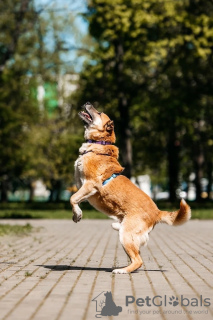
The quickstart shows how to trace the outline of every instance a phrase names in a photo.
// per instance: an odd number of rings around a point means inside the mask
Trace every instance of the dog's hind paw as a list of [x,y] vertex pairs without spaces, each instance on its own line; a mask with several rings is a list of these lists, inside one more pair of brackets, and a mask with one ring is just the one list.
[[119,269],[114,269],[112,272],[112,273],[117,274],[128,274],[127,270],[123,268]]

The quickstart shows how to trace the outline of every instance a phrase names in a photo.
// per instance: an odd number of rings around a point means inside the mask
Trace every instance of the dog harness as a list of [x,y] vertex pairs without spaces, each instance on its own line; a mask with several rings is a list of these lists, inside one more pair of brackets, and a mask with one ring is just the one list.
[[121,174],[119,173],[116,173],[112,174],[112,176],[104,181],[103,181],[102,185],[104,186],[105,185],[109,182]]

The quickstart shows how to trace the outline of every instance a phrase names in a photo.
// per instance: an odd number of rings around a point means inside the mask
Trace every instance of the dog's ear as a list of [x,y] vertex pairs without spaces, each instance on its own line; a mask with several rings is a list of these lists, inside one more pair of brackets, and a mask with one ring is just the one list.
[[106,123],[105,127],[106,129],[106,131],[111,132],[114,130],[114,122],[110,120]]

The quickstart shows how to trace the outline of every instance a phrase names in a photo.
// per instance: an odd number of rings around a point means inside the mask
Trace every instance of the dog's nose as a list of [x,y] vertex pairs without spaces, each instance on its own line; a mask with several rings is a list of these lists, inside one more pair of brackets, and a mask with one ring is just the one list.
[[87,108],[90,107],[88,108],[92,107],[92,104],[90,102],[86,102],[83,106],[82,104],[82,107],[84,110],[87,106]]
[[90,109],[94,106],[89,102],[86,102],[83,107],[86,108]]

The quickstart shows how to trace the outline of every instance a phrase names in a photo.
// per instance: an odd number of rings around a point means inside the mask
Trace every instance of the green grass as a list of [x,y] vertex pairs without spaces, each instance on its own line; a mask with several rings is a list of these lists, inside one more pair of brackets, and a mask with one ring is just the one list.
[[[53,203],[43,203],[36,202],[32,203],[0,203],[0,219],[72,219],[73,214],[72,213],[71,207],[69,202]],[[81,207],[83,211],[83,219],[107,219],[108,217],[92,208],[88,203],[81,203]]]
[[[31,203],[33,204],[25,203],[7,203],[5,204],[0,204],[0,219],[72,219],[72,211],[69,203]],[[211,202],[198,204],[196,203],[189,203],[192,209],[192,219],[213,219],[213,203]],[[83,211],[83,219],[107,219],[108,217],[104,214],[99,212],[94,209],[88,204],[82,203],[81,207]],[[165,202],[156,203],[160,209],[163,210],[173,211],[179,209],[179,203],[175,204],[176,205]]]
[[[54,210],[27,210],[21,209],[23,210],[16,209],[18,210],[1,210],[0,213],[0,219],[72,219],[72,215],[73,215],[71,210],[62,210],[58,209]],[[83,219],[107,219],[107,216],[95,210],[83,210]]]
[[192,219],[213,219],[213,209],[192,209]]
[[[195,203],[197,202],[187,202],[191,208],[191,210],[192,214],[191,219],[213,219],[213,202]],[[178,209],[179,207],[179,203],[178,201],[175,205],[168,202],[159,202],[157,204],[160,210],[174,211]]]
[[0,236],[9,235],[20,235],[20,236],[29,234],[32,231],[33,227],[28,223],[23,226],[18,225],[0,224]]

